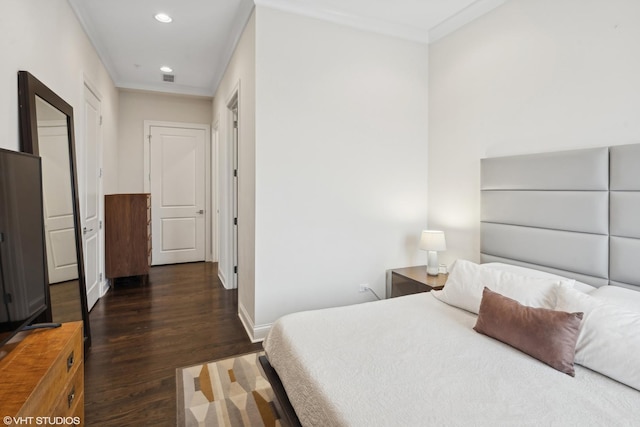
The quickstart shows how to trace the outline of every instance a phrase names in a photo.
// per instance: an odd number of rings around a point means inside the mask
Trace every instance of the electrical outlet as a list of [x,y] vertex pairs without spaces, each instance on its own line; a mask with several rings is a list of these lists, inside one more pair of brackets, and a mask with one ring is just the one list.
[[366,292],[368,289],[368,284],[360,284],[359,287],[359,292]]

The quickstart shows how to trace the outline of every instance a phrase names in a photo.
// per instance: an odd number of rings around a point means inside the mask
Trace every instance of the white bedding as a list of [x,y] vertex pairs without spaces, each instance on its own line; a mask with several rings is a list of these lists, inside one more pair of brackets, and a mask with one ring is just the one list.
[[517,350],[473,330],[477,316],[439,301],[428,292],[384,301],[293,314],[283,317],[274,324],[264,344],[269,361],[278,373],[303,426],[437,426],[447,425],[502,426],[580,425],[629,426],[640,424],[640,392],[580,366],[576,366],[576,377],[572,378]]

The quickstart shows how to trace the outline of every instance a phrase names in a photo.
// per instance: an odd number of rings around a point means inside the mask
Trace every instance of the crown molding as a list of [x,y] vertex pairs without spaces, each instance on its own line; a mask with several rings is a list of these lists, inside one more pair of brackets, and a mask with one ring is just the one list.
[[94,48],[101,62],[114,83],[120,78],[114,67],[107,49],[100,41],[99,38],[94,37],[92,32],[88,30],[93,27],[91,18],[83,12],[83,10],[79,5],[83,0],[68,0],[69,5],[76,16],[86,36]]
[[368,31],[416,42],[424,43],[428,43],[428,31],[418,28],[411,27],[382,20],[363,17],[318,7],[309,3],[303,4],[293,0],[254,0],[256,5],[266,7],[330,22],[347,26],[362,30]]
[[433,27],[428,32],[428,38],[430,44],[452,33],[467,24],[505,3],[508,0],[477,0],[465,8]]
[[225,44],[226,48],[222,55],[220,62],[224,64],[224,67],[217,67],[214,74],[213,78],[212,93],[215,94],[225,74],[242,35],[253,14],[254,8],[255,6],[253,0],[241,0],[241,3],[235,16]]
[[213,98],[213,94],[212,89],[201,88],[173,83],[161,82],[157,84],[133,83],[123,81],[115,82],[116,88],[130,91],[153,92],[168,94],[190,96],[209,98]]

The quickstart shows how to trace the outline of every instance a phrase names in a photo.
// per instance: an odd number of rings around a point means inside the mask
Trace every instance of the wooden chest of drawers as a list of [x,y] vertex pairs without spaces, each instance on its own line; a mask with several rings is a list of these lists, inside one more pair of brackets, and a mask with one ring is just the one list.
[[428,292],[432,290],[438,290],[443,288],[448,277],[446,274],[439,274],[436,276],[429,276],[426,272],[426,265],[394,269],[390,270],[391,275],[390,292],[387,289],[387,296],[395,297],[423,292]]
[[150,194],[142,193],[140,194],[114,194],[105,196],[105,253],[106,277],[111,279],[122,277],[148,275],[151,262],[151,221]]
[[15,418],[11,425],[84,425],[84,372],[82,334],[82,322],[69,322],[56,329],[44,329],[31,331],[23,340],[15,344],[8,344],[2,347],[2,351],[11,350],[0,362],[0,416]]

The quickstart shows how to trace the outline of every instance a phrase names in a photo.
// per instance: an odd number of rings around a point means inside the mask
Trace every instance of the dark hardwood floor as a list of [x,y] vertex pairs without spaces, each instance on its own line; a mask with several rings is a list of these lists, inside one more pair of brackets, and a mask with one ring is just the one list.
[[96,305],[90,313],[92,344],[85,368],[85,426],[174,426],[176,422],[176,401],[175,372],[176,368],[262,349],[261,343],[251,344],[237,314],[237,290],[224,290],[217,276],[217,265],[209,262],[152,267],[147,284],[135,279],[120,280]]
[[77,279],[65,282],[49,285],[52,310],[52,321],[58,323],[76,321],[82,320],[82,313],[79,286]]

